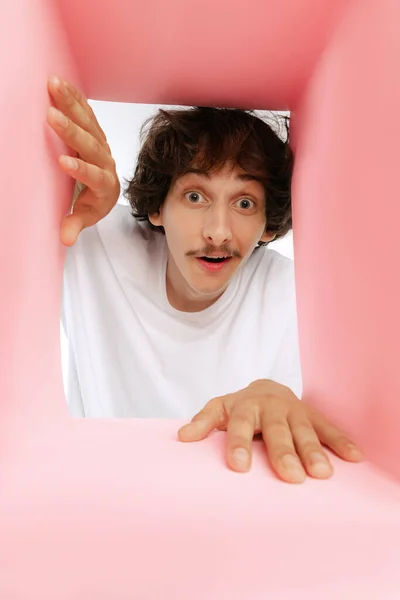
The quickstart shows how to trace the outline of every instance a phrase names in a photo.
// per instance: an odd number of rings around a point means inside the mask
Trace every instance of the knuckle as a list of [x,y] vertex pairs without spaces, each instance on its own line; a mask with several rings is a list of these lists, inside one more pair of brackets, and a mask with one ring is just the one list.
[[312,423],[302,421],[298,423],[297,422],[295,426],[294,427],[296,434],[301,440],[301,438],[305,438],[309,439],[312,438],[314,441],[316,437],[317,437],[314,429],[311,424]]
[[98,154],[101,150],[101,146],[97,139],[90,135],[89,134],[88,143],[91,153],[96,154]]
[[69,114],[71,113],[75,103],[74,99],[70,95],[67,97],[63,97],[63,103],[62,101],[63,106],[63,110],[65,110]]
[[98,179],[99,183],[105,183],[107,180],[107,174],[103,169],[99,169],[98,174]]
[[205,406],[205,408],[208,407],[214,411],[217,411],[222,414],[225,415],[225,398],[227,397],[222,396],[218,396],[209,400]]
[[79,118],[81,122],[84,129],[88,131],[90,129],[91,121],[90,117],[87,113],[82,107],[82,106],[78,104],[77,109],[78,112],[79,110]]
[[191,422],[196,422],[202,420],[207,416],[207,412],[205,411],[201,411],[201,412],[195,415],[191,420]]
[[235,435],[230,437],[229,443],[229,447],[231,451],[233,451],[237,448],[250,448],[251,446],[252,438],[251,436],[239,435]]
[[89,103],[85,99],[84,101],[86,109],[89,115],[90,119],[93,123],[97,124],[97,119],[95,114],[92,108]]
[[81,174],[82,175],[86,175],[88,171],[87,164],[85,161],[78,159],[77,161],[78,165],[78,169]]
[[66,130],[66,135],[69,141],[75,141],[77,138],[77,128],[74,122],[70,119],[68,119],[68,126]]
[[321,444],[314,442],[308,442],[301,444],[301,442],[298,446],[299,452],[304,456],[309,459],[311,459],[311,455],[315,453],[320,454],[321,454],[322,450],[322,448]]
[[313,421],[326,423],[327,424],[328,422],[321,414],[316,408],[311,405],[308,405],[304,403],[302,406],[309,419]]
[[243,429],[247,428],[253,424],[252,421],[251,417],[248,415],[241,414],[237,415],[232,415],[232,420],[237,428]]
[[275,448],[270,449],[270,456],[273,462],[280,463],[284,462],[288,456],[294,458],[292,459],[298,461],[299,457],[293,448],[287,445],[282,444]]
[[216,401],[219,399],[212,399],[207,402],[203,408],[194,416],[192,420],[202,420],[206,418],[213,417],[222,423],[223,419],[223,413],[221,405]]
[[286,420],[280,418],[276,418],[274,419],[266,422],[264,426],[264,430],[269,434],[282,435],[287,432],[288,428],[288,425]]
[[224,399],[224,396],[218,396],[211,398],[207,403],[207,405],[213,404],[222,403]]
[[347,446],[352,443],[348,437],[346,435],[338,433],[335,437],[337,438],[334,440],[335,444],[338,448],[342,448]]
[[221,403],[217,403],[210,406],[210,411],[212,411],[215,415],[216,421],[220,423],[221,425],[226,423],[226,417],[223,405]]

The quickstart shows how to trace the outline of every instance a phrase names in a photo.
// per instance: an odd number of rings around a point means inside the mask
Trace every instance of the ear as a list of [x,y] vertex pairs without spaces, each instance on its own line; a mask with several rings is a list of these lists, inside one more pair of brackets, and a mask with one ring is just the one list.
[[163,226],[162,211],[160,208],[160,211],[156,213],[150,214],[148,216],[150,223],[154,226]]
[[270,242],[274,240],[276,236],[276,234],[271,233],[266,230],[261,237],[259,241],[262,242]]

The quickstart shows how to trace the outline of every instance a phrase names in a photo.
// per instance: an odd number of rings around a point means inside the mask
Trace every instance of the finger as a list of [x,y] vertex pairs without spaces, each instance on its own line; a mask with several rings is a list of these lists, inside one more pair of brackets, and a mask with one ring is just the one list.
[[332,450],[340,457],[349,462],[359,462],[363,460],[364,456],[360,448],[353,442],[349,438],[345,433],[331,423],[324,417],[320,414],[316,412],[311,413],[310,420],[321,443],[323,444]]
[[211,431],[222,426],[226,418],[222,400],[219,398],[215,398],[208,402],[200,412],[194,416],[191,422],[179,429],[178,434],[180,441],[186,442],[199,441],[207,437]]
[[106,136],[99,124],[93,110],[81,93],[70,83],[56,76],[52,76],[49,80],[48,85],[48,89],[58,109],[69,117],[78,125],[90,133],[102,144],[107,144]]
[[313,477],[323,479],[329,478],[333,473],[333,468],[326,453],[322,447],[319,439],[309,419],[302,413],[293,410],[288,417],[288,421],[297,453],[301,460],[308,474]]
[[[87,204],[78,197],[77,204],[81,201],[81,205],[76,210],[76,206],[74,206],[74,212],[71,214],[63,218],[60,229],[60,240],[63,245],[68,246],[74,245],[81,231],[86,228],[94,225],[103,218],[104,215],[100,214],[99,210],[92,204]],[[82,195],[87,191],[83,190]]]
[[[84,229],[85,225],[82,212],[77,214],[72,214],[65,217],[64,218],[61,224],[60,233],[60,240],[62,244],[69,247],[74,245],[80,233]],[[98,218],[93,224],[99,220]]]
[[90,134],[74,123],[54,107],[49,107],[47,111],[47,122],[53,130],[67,145],[78,153],[85,161],[104,169],[114,167],[115,164],[111,156],[104,147],[99,142],[99,141]]
[[103,201],[96,198],[93,202],[93,194],[89,188],[84,188],[79,194],[73,206],[73,213],[65,217],[61,223],[60,236],[61,243],[67,246],[71,246],[76,242],[77,238],[83,229],[93,226],[106,216],[112,209],[114,205],[111,205],[107,198]]
[[71,157],[66,155],[61,155],[59,158],[59,164],[64,172],[85,185],[92,191],[96,193],[96,198],[101,198],[101,196],[108,197],[115,189],[119,184],[118,180],[108,171],[100,168],[95,165],[90,164],[78,158]]
[[234,406],[229,419],[227,427],[227,461],[230,468],[236,471],[245,472],[251,468],[252,450],[252,445],[256,424],[256,415],[254,405],[246,403],[239,403]]
[[272,467],[280,478],[291,483],[300,483],[305,480],[306,474],[297,454],[295,448],[291,431],[286,416],[279,413],[273,413],[265,411],[261,416],[261,424],[263,439],[266,446],[269,459]]
[[100,125],[94,112],[92,108],[89,104],[87,100],[71,83],[64,80],[64,85],[68,92],[74,99],[88,114],[90,118],[91,123],[96,127],[99,137],[99,141],[107,142],[106,136]]

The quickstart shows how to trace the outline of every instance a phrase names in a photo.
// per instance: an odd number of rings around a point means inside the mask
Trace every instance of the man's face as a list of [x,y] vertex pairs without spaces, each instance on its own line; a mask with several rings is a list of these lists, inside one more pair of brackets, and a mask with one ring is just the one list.
[[247,176],[240,168],[227,164],[220,171],[208,175],[194,171],[190,171],[177,179],[170,189],[159,214],[149,216],[151,223],[164,226],[169,254],[167,272],[167,292],[170,303],[177,309],[190,312],[203,309],[212,304],[221,296],[238,267],[246,262],[259,241],[270,241],[274,236],[266,235],[265,194],[263,184]]

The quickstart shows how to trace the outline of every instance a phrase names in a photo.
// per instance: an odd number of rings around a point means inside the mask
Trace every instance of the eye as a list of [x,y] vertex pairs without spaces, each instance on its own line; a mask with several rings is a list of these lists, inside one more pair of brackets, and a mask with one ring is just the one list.
[[240,209],[247,210],[254,208],[255,204],[256,203],[252,200],[248,198],[241,198],[241,199],[237,201],[237,205],[238,205]]
[[205,200],[204,199],[202,195],[198,192],[196,192],[192,191],[194,192],[189,192],[185,194],[185,199],[186,197],[188,201],[193,204],[198,204]]

